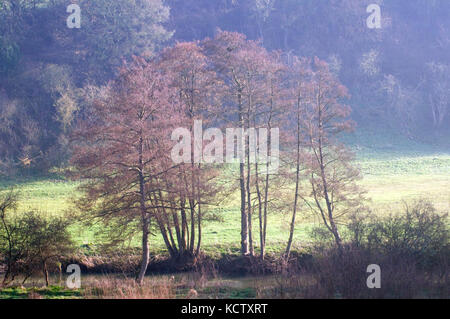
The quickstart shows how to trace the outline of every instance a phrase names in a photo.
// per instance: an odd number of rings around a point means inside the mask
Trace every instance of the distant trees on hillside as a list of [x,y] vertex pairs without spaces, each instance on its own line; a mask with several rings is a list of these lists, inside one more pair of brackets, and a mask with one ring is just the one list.
[[[82,27],[78,29],[71,29],[66,26],[68,1],[58,0],[54,1],[44,0],[29,1],[15,0],[1,0],[0,5],[0,174],[5,175],[26,169],[44,173],[50,168],[64,163],[68,156],[67,139],[73,124],[84,115],[85,107],[89,102],[90,87],[103,85],[115,76],[124,59],[128,59],[133,55],[151,56],[173,34],[162,26],[169,16],[169,9],[161,0],[123,1],[76,1],[81,6]],[[25,159],[26,166],[21,159]]]
[[294,56],[318,57],[330,64],[330,68],[352,92],[349,102],[353,109],[353,119],[363,124],[380,123],[413,138],[433,133],[438,136],[446,133],[450,117],[446,97],[448,72],[433,70],[429,66],[449,66],[449,3],[445,0],[430,1],[386,2],[381,4],[382,29],[369,29],[366,24],[367,14],[366,7],[374,1],[340,1],[254,0],[248,1],[236,0],[150,0],[130,1],[80,0],[82,23],[81,29],[70,29],[66,26],[67,2],[62,0],[39,0],[33,1],[1,0],[0,7],[0,174],[13,174],[24,169],[42,172],[64,163],[68,156],[68,135],[74,123],[84,117],[89,100],[90,88],[103,85],[115,77],[122,62],[135,54],[148,58],[162,49],[168,40],[191,41],[214,36],[218,28],[243,33],[250,39],[259,40],[266,50],[282,49],[284,61],[291,61]]
[[[183,1],[171,0],[167,3],[172,7],[171,25],[176,31],[174,38],[186,41],[214,35],[217,28],[243,33],[250,39],[259,39],[268,50],[278,49],[283,50],[287,60],[295,55],[311,57],[316,56],[330,63],[338,76],[353,94],[349,102],[354,109],[353,118],[363,124],[376,122],[413,138],[432,133],[448,133],[444,125],[437,125],[436,122],[450,123],[450,117],[447,112],[438,112],[437,90],[423,83],[430,81],[428,64],[433,61],[437,64],[448,65],[450,44],[448,35],[450,31],[450,4],[447,0],[427,1],[416,0],[403,3],[393,1],[349,0],[340,1],[278,0],[245,0],[229,1],[189,0]],[[366,24],[368,6],[374,3],[381,5],[382,29],[369,29]],[[386,78],[395,80],[393,91],[386,92]]]

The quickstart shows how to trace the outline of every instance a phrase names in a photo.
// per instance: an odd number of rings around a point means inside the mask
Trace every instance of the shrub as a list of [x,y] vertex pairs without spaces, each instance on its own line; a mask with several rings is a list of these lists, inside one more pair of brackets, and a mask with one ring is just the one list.
[[[373,217],[353,218],[347,228],[347,240],[341,251],[329,243],[330,239],[323,236],[323,232],[314,231],[320,241],[312,247],[313,262],[300,270],[300,276],[313,278],[306,287],[304,283],[292,281],[292,284],[297,285],[298,297],[329,298],[413,298],[435,297],[447,298],[449,293],[448,268],[450,254],[448,238],[448,215],[438,213],[430,202],[422,200],[406,206],[404,213],[392,214],[386,217]],[[369,274],[365,271],[370,264],[378,264],[381,269],[381,289],[369,289],[365,283]]]
[[443,263],[448,263],[450,250],[449,241],[448,214],[442,214],[438,213],[432,204],[425,200],[420,200],[410,205],[406,204],[404,214],[392,214],[387,217],[372,217],[369,221],[359,220],[353,220],[348,227],[351,237],[351,243],[355,246],[367,249],[374,254],[380,254],[389,255],[397,260],[402,259],[406,259],[414,262],[417,266],[431,269]]
[[49,267],[56,267],[60,258],[67,255],[73,251],[73,245],[68,228],[70,223],[62,218],[44,218],[42,213],[30,212],[20,217],[18,223],[22,237],[26,236],[27,244],[27,252],[24,257],[24,275],[28,277],[39,270],[42,271],[47,287],[49,283],[48,273]]
[[2,263],[6,265],[5,273],[2,283],[4,285],[12,283],[19,274],[24,276],[22,284],[32,275],[39,271],[43,274],[47,287],[49,284],[48,273],[49,267],[55,266],[59,263],[59,259],[73,251],[73,244],[68,230],[69,222],[61,218],[44,218],[42,213],[30,212],[23,214],[8,215],[10,211],[16,208],[18,200],[18,194],[11,192],[9,194],[0,199],[0,256]]

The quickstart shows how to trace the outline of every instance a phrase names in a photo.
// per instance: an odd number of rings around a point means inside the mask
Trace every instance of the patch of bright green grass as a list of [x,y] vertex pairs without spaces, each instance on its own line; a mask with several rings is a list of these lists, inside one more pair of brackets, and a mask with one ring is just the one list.
[[81,298],[81,292],[78,290],[69,290],[62,287],[56,286],[51,286],[43,288],[29,288],[19,287],[7,288],[0,290],[0,299],[26,299],[31,298],[54,299],[70,299]]
[[383,159],[379,159],[359,161],[359,164],[364,177],[360,184],[368,191],[368,196],[371,200],[371,204],[372,208],[386,211],[387,212],[391,209],[398,208],[404,206],[404,202],[410,202],[422,198],[428,199],[433,202],[437,209],[445,211],[450,210],[450,155],[442,154],[430,156],[399,157],[387,160]]

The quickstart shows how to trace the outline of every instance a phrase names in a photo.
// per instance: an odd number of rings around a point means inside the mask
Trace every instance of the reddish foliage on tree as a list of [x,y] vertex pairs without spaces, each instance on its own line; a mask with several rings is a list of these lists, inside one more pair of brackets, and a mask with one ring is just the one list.
[[360,208],[363,194],[356,183],[360,176],[359,170],[351,165],[352,153],[336,139],[340,133],[351,131],[354,125],[348,117],[351,111],[350,107],[341,103],[342,99],[348,97],[347,89],[342,85],[338,81],[330,71],[327,64],[316,57],[311,66],[313,74],[307,91],[308,95],[304,111],[303,129],[307,153],[306,166],[311,188],[311,196],[314,202],[314,211],[318,213],[325,226],[332,234],[338,248],[342,250],[342,239],[338,229],[338,224],[344,215]]
[[[268,211],[285,210],[288,205],[281,194],[291,180],[283,177],[292,176],[295,182],[289,237],[285,255],[289,258],[300,198],[319,215],[334,237],[337,245],[341,248],[341,239],[338,229],[339,218],[359,205],[362,197],[355,183],[359,172],[350,165],[351,154],[336,140],[339,133],[350,130],[353,124],[347,119],[351,109],[340,102],[348,93],[332,74],[325,63],[316,58],[313,62],[295,58],[292,65],[283,64],[280,52],[270,53],[254,41],[248,41],[241,33],[219,32],[216,37],[202,42],[177,43],[149,62],[139,58],[122,68],[118,78],[107,86],[73,136],[75,145],[72,160],[74,177],[86,180],[82,187],[86,194],[77,204],[94,218],[100,218],[114,228],[116,234],[112,239],[122,239],[138,226],[142,236],[142,263],[137,282],[142,282],[149,259],[149,234],[151,226],[158,229],[172,258],[183,263],[195,261],[200,252],[203,221],[209,206],[220,201],[223,193],[215,179],[220,172],[215,165],[201,162],[206,138],[198,140],[195,121],[240,129],[244,132],[242,138],[238,138],[238,148],[246,150],[240,154],[238,179],[240,195],[241,229],[241,253],[254,255],[252,215],[258,212],[261,258],[265,256]],[[278,148],[278,133],[273,138],[271,128],[283,127],[282,139],[286,166],[280,173],[271,171],[272,157],[278,157],[278,151],[272,149],[272,144]],[[180,164],[173,159],[175,136],[180,127],[187,136],[188,151],[183,150],[183,159]],[[311,191],[308,196],[299,189],[304,175],[303,170],[308,174]],[[260,162],[261,143],[267,143],[266,162]],[[260,133],[251,135],[252,130],[267,128],[266,142]]]
[[162,186],[157,184],[155,189],[150,188],[156,185],[151,182],[175,168],[169,156],[171,146],[170,135],[173,129],[181,124],[185,115],[179,108],[179,99],[176,92],[171,86],[171,74],[158,69],[154,63],[135,58],[133,63],[122,68],[119,77],[105,88],[102,97],[93,104],[88,116],[79,126],[74,135],[74,146],[72,164],[76,168],[75,177],[89,180],[81,187],[86,196],[78,203],[83,210],[91,212],[92,216],[111,222],[119,220],[114,226],[118,235],[127,230],[126,226],[139,221],[142,235],[142,262],[137,282],[142,282],[149,260],[148,238],[151,218],[158,207],[151,202],[149,194],[158,191]]
[[260,221],[260,240],[263,257],[265,242],[265,223],[267,219],[262,217],[262,206],[267,211],[267,200],[264,200],[259,185],[258,166],[251,163],[250,141],[249,130],[262,126],[269,128],[275,111],[273,107],[274,97],[273,93],[278,90],[279,82],[274,80],[278,71],[281,67],[274,57],[257,42],[248,40],[242,34],[230,32],[219,32],[214,39],[208,39],[204,41],[205,50],[210,58],[212,65],[223,81],[224,87],[220,92],[220,104],[223,110],[221,119],[225,126],[230,125],[234,128],[240,128],[247,134],[237,143],[242,143],[241,148],[247,150],[241,154],[239,169],[239,183],[241,207],[241,253],[245,255],[254,255],[254,248],[252,230],[252,215],[255,208],[253,204],[255,191],[257,193],[258,209]]
[[163,213],[167,216],[164,225],[163,236],[171,255],[184,262],[199,255],[201,244],[203,208],[213,201],[213,198],[219,198],[220,191],[214,182],[217,172],[214,167],[203,165],[198,157],[202,155],[203,143],[196,144],[198,138],[194,129],[194,121],[199,120],[206,124],[210,123],[214,119],[213,108],[215,93],[221,82],[214,71],[208,69],[207,60],[202,48],[195,42],[179,43],[163,51],[159,61],[160,68],[173,75],[171,85],[179,97],[179,111],[184,113],[183,128],[187,129],[191,137],[190,142],[190,163],[181,163],[178,167],[175,175],[167,175],[161,176],[172,191],[160,193],[159,201],[171,202],[174,208]]

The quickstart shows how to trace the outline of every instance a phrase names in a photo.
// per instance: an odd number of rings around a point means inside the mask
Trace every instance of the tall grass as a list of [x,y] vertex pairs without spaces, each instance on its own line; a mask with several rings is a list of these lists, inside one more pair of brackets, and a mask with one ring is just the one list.
[[171,299],[176,297],[176,290],[173,280],[165,277],[161,278],[153,278],[147,277],[142,285],[138,285],[133,278],[119,278],[108,276],[104,276],[93,280],[89,284],[89,286],[83,289],[83,297],[89,299]]

